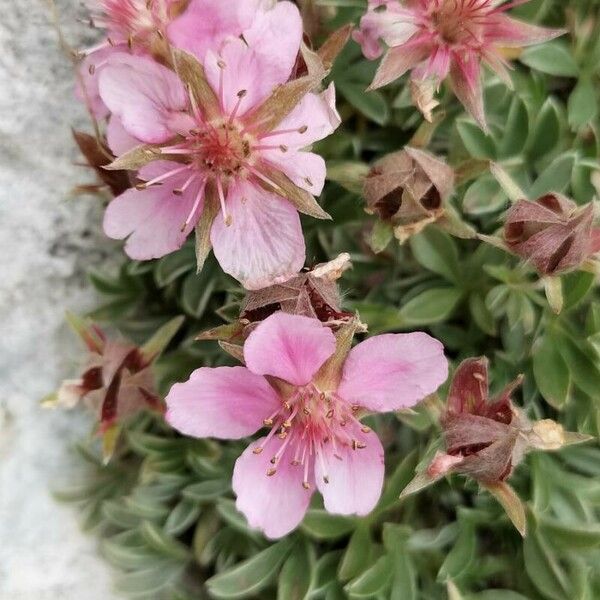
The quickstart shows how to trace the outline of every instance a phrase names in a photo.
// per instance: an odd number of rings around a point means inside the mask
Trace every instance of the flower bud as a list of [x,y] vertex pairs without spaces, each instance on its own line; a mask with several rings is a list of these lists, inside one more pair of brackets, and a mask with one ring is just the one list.
[[597,229],[593,228],[594,208],[591,203],[581,207],[571,200],[557,193],[548,193],[535,201],[521,200],[517,201],[508,212],[504,232],[505,241],[511,251],[533,264],[536,270],[543,275],[553,275],[577,268],[588,258],[600,249]]
[[395,236],[402,241],[411,235],[418,232],[428,224],[440,218],[444,212],[443,205],[452,192],[454,180],[453,170],[445,163],[427,152],[407,146],[401,151],[387,155],[375,163],[365,180],[363,189],[367,204],[367,212],[376,214],[381,220],[390,222],[395,228]]

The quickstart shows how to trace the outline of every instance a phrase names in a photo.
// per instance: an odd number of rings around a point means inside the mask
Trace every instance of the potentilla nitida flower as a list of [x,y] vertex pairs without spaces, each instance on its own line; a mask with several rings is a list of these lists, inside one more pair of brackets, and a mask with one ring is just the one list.
[[510,208],[507,214],[504,231],[504,238],[509,250],[531,263],[541,275],[555,275],[579,267],[591,256],[600,250],[600,228],[593,226],[595,215],[593,203],[580,207],[573,201],[558,193],[549,193],[534,201],[519,200]]
[[82,402],[96,414],[98,422],[98,431],[104,441],[104,455],[106,460],[110,459],[114,450],[121,422],[144,409],[162,413],[164,409],[163,401],[157,394],[154,383],[153,364],[180,327],[183,319],[179,318],[174,319],[159,329],[147,343],[141,347],[120,339],[111,339],[97,326],[72,314],[67,314],[68,320],[75,332],[80,336],[88,351],[85,368],[80,378],[64,380],[58,391],[44,400],[45,407],[73,408]]
[[500,51],[504,47],[520,47],[544,42],[563,34],[563,30],[547,29],[521,22],[505,14],[508,9],[528,1],[479,0],[369,0],[368,12],[361,20],[360,29],[354,37],[362,46],[364,55],[371,60],[378,57],[384,52],[382,41],[388,48],[371,85],[371,89],[383,87],[412,69],[412,81],[416,87],[423,87],[423,93],[413,91],[413,97],[421,97],[433,82],[437,88],[448,76],[456,96],[482,128],[486,129],[480,71],[482,62],[510,85],[509,65]]
[[363,190],[367,205],[367,212],[374,213],[382,220],[392,224],[397,238],[402,242],[428,225],[438,220],[444,213],[444,204],[452,193],[454,181],[454,172],[444,161],[425,151],[407,146],[403,150],[385,156],[374,164],[364,181]]
[[418,491],[450,473],[458,473],[475,479],[498,498],[519,530],[524,534],[525,522],[524,511],[517,496],[506,482],[529,450],[557,450],[566,445],[590,440],[590,436],[565,431],[561,425],[549,419],[532,422],[523,411],[513,404],[511,397],[522,381],[522,375],[506,386],[496,397],[490,398],[489,385],[488,360],[484,357],[466,359],[457,367],[449,391],[446,408],[440,419],[444,452],[438,451],[424,471],[419,473],[403,492],[403,496]]
[[350,349],[356,323],[350,323],[335,333],[316,319],[279,312],[268,317],[250,334],[243,347],[244,367],[199,368],[187,382],[174,385],[167,397],[167,421],[182,433],[200,438],[239,439],[253,434],[264,427],[268,433],[252,443],[237,460],[233,475],[233,489],[237,496],[237,507],[246,517],[250,525],[260,529],[270,538],[284,536],[302,521],[315,487],[322,493],[326,510],[333,513],[365,515],[373,509],[379,499],[384,479],[384,452],[377,435],[359,421],[364,412],[386,412],[412,406],[437,389],[447,376],[447,364],[441,343],[424,333],[394,334],[375,336]]
[[244,39],[229,39],[220,53],[208,53],[203,67],[187,53],[173,51],[176,72],[145,57],[119,55],[109,60],[100,77],[100,94],[112,113],[107,137],[114,154],[121,155],[111,167],[137,169],[141,184],[112,201],[105,214],[104,229],[109,237],[128,240],[124,249],[130,257],[144,260],[163,256],[181,247],[190,232],[196,228],[199,267],[211,246],[222,268],[251,290],[287,280],[303,268],[305,251],[298,211],[320,218],[329,217],[314,200],[324,187],[325,161],[309,149],[311,144],[330,134],[339,124],[333,85],[321,93],[311,92],[327,73],[318,55],[311,53],[308,75],[288,82],[301,44],[302,26],[297,8],[288,2],[280,2],[244,32]]
[[169,45],[192,52],[201,61],[209,50],[218,51],[227,38],[240,36],[252,23],[255,15],[264,13],[270,5],[263,0],[230,0],[223,2],[212,0],[89,0],[90,25],[105,31],[106,36],[100,43],[80,53],[84,56],[79,73],[78,95],[85,100],[96,117],[103,118],[110,112],[98,94],[98,77],[110,56],[121,53],[148,56],[162,62],[168,61]]

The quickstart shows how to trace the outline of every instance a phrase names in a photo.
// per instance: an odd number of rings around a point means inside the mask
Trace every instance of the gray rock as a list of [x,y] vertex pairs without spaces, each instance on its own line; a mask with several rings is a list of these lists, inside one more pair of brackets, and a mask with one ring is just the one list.
[[[97,552],[97,539],[80,531],[77,509],[54,502],[50,490],[73,480],[78,465],[69,447],[77,440],[89,434],[92,425],[84,414],[45,411],[39,407],[39,399],[54,389],[62,377],[75,375],[82,349],[64,325],[64,308],[82,312],[96,303],[85,275],[86,269],[114,260],[116,246],[101,235],[102,204],[95,198],[70,198],[70,191],[78,183],[92,180],[92,175],[72,163],[79,158],[70,134],[70,126],[88,127],[84,111],[73,95],[73,76],[69,60],[62,54],[49,19],[49,3],[42,0],[14,0],[4,3],[0,23],[0,313],[0,541],[0,600],[112,600],[111,572]],[[92,36],[76,18],[84,15],[77,0],[58,0],[58,7],[67,39],[75,46],[88,44]]]

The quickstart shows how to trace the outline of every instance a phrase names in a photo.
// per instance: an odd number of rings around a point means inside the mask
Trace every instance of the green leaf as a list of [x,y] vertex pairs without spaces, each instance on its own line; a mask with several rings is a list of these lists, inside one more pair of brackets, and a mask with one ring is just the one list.
[[365,87],[363,83],[356,83],[339,79],[337,86],[341,95],[360,112],[375,123],[381,126],[386,125],[389,119],[389,108],[384,96],[378,91],[372,91],[366,92]]
[[556,345],[560,353],[568,366],[573,382],[578,388],[593,398],[596,397],[600,388],[600,362],[597,351],[587,342],[581,341],[577,342],[567,335],[552,335],[551,338]]
[[153,524],[148,521],[142,523],[140,531],[146,543],[158,553],[167,557],[184,561],[190,558],[189,548],[176,540]]
[[356,577],[363,572],[367,565],[371,554],[371,548],[372,544],[369,526],[361,523],[356,529],[352,535],[347,545],[341,562],[339,566],[338,577],[340,582],[344,583]]
[[374,565],[367,569],[364,573],[343,588],[352,599],[365,598],[371,599],[384,592],[389,586],[392,580],[394,563],[391,556],[385,555],[377,560]]
[[563,310],[568,310],[575,307],[584,299],[594,286],[595,278],[594,274],[586,272],[580,271],[565,274],[561,277],[563,284]]
[[569,77],[577,77],[579,70],[578,66],[567,44],[561,41],[553,41],[547,43],[534,46],[525,49],[520,56],[520,61],[531,68],[550,75]]
[[600,546],[600,525],[589,523],[573,524],[546,517],[540,518],[538,520],[539,530],[548,541],[551,547],[563,549],[569,551],[586,550],[596,548]]
[[472,157],[482,159],[492,159],[496,158],[496,148],[493,139],[482,131],[480,127],[470,120],[460,119],[456,121],[456,126],[460,137],[466,149]]
[[481,293],[471,293],[469,297],[469,308],[474,321],[483,332],[491,336],[497,335],[496,324],[494,317],[486,305],[485,300]]
[[529,532],[523,543],[524,560],[525,570],[531,581],[543,596],[551,600],[573,600],[568,579],[553,550],[539,533],[536,527],[531,525],[527,528]]
[[564,192],[569,185],[574,164],[575,164],[575,155],[572,153],[567,153],[559,156],[542,172],[530,190],[530,197],[536,199],[549,192]]
[[171,341],[185,320],[185,317],[180,316],[169,320],[166,324],[159,328],[156,332],[140,349],[140,350],[146,361],[150,362],[157,358],[161,354]]
[[530,600],[529,598],[511,590],[497,589],[491,589],[475,594],[470,594],[463,597],[464,600]]
[[563,408],[568,398],[569,394],[571,379],[568,366],[558,349],[555,340],[548,336],[543,336],[535,342],[533,353],[533,370],[536,383],[540,392],[549,404],[558,409]]
[[462,297],[462,291],[455,288],[432,288],[425,291],[413,298],[402,307],[399,312],[400,321],[404,326],[408,325],[413,326],[426,325],[443,321],[447,319],[452,313],[458,304]]
[[536,118],[535,123],[529,145],[529,154],[535,158],[538,158],[548,153],[552,152],[558,143],[560,136],[560,123],[558,110],[554,99],[548,98],[544,103]]
[[188,244],[181,248],[181,249],[162,258],[158,262],[155,271],[155,277],[156,285],[160,288],[165,287],[187,272],[195,269],[196,263],[194,248]]
[[498,182],[493,178],[491,174],[487,173],[479,178],[468,187],[463,199],[462,206],[465,213],[475,216],[483,215],[500,210],[507,204],[508,198]]
[[511,104],[499,150],[499,155],[505,157],[516,156],[523,150],[529,134],[529,117],[524,103],[519,97],[515,96]]
[[312,581],[314,564],[314,551],[308,543],[296,545],[284,564],[278,579],[278,589],[277,596],[278,600],[304,600],[307,596]]
[[569,97],[568,106],[568,118],[571,129],[576,130],[593,121],[598,113],[598,102],[595,87],[589,77],[581,77],[576,86]]
[[156,561],[153,563],[148,563],[147,568],[143,570],[137,571],[118,577],[115,589],[128,597],[143,600],[150,598],[157,598],[160,591],[166,588],[183,573],[185,566],[180,563],[161,561]]
[[421,233],[411,238],[410,243],[411,249],[417,261],[424,267],[442,276],[453,283],[458,283],[460,279],[459,268],[458,251],[454,240],[447,234],[435,228],[429,228]]
[[378,220],[374,223],[369,240],[369,244],[373,252],[377,254],[385,250],[394,237],[394,231],[393,226],[389,223]]
[[356,526],[356,520],[350,517],[331,514],[324,510],[320,509],[310,509],[307,513],[302,524],[302,529],[310,536],[318,540],[326,540],[339,538],[353,531]]
[[290,552],[295,542],[293,538],[285,538],[248,559],[221,573],[215,575],[206,581],[206,585],[211,595],[218,599],[230,599],[245,598],[261,591],[271,584],[275,579],[281,566]]
[[449,579],[455,579],[462,575],[470,566],[475,558],[476,548],[476,534],[474,524],[469,520],[461,518],[459,534],[454,545],[446,557],[439,571],[438,576],[438,581],[445,581]]
[[213,500],[226,494],[230,489],[230,482],[227,480],[208,480],[187,486],[182,491],[183,496],[196,502],[205,502]]
[[172,510],[168,517],[164,527],[166,534],[173,536],[179,536],[192,526],[196,521],[200,513],[200,508],[197,503],[183,498]]

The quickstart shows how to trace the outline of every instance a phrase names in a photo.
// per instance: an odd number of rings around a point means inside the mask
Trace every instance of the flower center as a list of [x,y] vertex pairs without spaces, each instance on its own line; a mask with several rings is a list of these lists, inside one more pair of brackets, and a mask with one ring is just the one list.
[[251,146],[249,138],[240,131],[235,124],[229,121],[213,124],[208,124],[206,128],[199,131],[191,131],[191,136],[188,140],[192,162],[200,169],[210,171],[219,176],[231,176],[239,172],[251,155]]
[[433,30],[441,40],[449,45],[467,45],[471,46],[480,44],[479,33],[488,15],[490,0],[434,0],[429,9],[429,21]]
[[278,467],[283,461],[288,461],[291,466],[301,468],[304,472],[302,485],[306,489],[310,489],[309,474],[317,461],[320,466],[324,482],[329,483],[327,458],[324,451],[326,446],[331,446],[333,456],[339,460],[343,460],[340,450],[344,447],[359,450],[366,447],[365,443],[353,437],[352,432],[359,428],[365,434],[372,430],[359,422],[356,415],[360,407],[350,405],[334,392],[322,392],[312,382],[305,386],[296,388],[290,397],[282,400],[282,407],[264,421],[264,426],[272,428],[261,445],[254,449],[254,454],[261,454],[267,444],[276,436],[281,442],[278,449],[270,461],[272,466],[266,472],[267,477],[275,475]]
[[125,39],[132,40],[150,33],[159,32],[165,28],[169,20],[169,0],[100,0],[101,15],[93,18],[94,23],[98,26],[117,32]]

